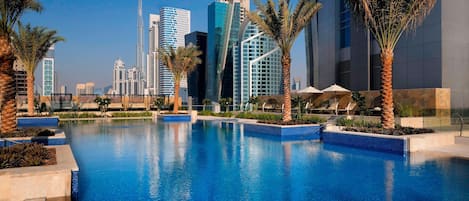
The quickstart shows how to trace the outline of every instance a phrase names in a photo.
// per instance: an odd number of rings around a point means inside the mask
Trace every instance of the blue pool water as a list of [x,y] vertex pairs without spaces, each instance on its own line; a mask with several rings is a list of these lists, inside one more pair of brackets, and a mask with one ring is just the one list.
[[63,125],[80,168],[79,200],[86,200],[321,200],[469,200],[469,161],[453,158],[447,158],[423,154],[414,155],[406,157],[402,156],[318,143],[314,141],[294,142],[280,142],[273,139],[262,138],[254,133],[244,133],[238,124],[231,125],[218,122],[199,122],[195,124],[178,123],[166,124],[149,121],[121,121],[112,123],[98,122]]

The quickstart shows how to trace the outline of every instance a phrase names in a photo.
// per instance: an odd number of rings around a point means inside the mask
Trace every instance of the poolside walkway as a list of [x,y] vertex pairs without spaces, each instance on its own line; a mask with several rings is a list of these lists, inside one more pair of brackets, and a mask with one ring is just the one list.
[[425,151],[437,153],[458,157],[469,159],[469,138],[467,137],[456,137],[456,144],[430,148],[426,149]]

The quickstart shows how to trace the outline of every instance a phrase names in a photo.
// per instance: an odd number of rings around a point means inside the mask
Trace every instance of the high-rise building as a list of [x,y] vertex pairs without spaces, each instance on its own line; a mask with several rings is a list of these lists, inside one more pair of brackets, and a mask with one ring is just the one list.
[[91,82],[87,82],[86,84],[85,82],[85,93],[88,94],[95,94],[95,83]]
[[114,62],[113,77],[112,90],[114,95],[125,95],[126,93],[126,83],[127,77],[126,73],[125,64],[120,58]]
[[141,71],[136,67],[132,67],[134,68],[127,69],[126,89],[126,95],[141,95],[139,92],[139,87],[140,81],[139,83],[141,76]]
[[[451,88],[452,109],[469,107],[465,99],[469,98],[469,92],[466,88],[469,84],[469,79],[466,78],[469,73],[469,58],[468,54],[469,50],[469,27],[460,25],[467,24],[469,5],[466,0],[440,0],[416,31],[402,35],[394,51],[393,78],[393,89],[429,88]],[[380,48],[369,32],[361,25],[352,20],[350,12],[346,6],[344,0],[338,1],[321,1],[324,6],[306,29],[307,77],[308,84],[320,89],[336,83],[353,90],[379,90],[381,85],[380,73],[381,69]]]
[[69,91],[67,91],[67,87],[64,85],[63,84],[60,88],[60,94],[65,94]]
[[25,70],[24,64],[19,60],[15,60],[14,65],[15,76],[16,84],[16,94],[19,96],[26,96],[27,94],[27,73]]
[[[169,7],[164,7],[160,9],[160,21],[159,36],[160,48],[167,48],[171,47],[175,48],[185,46],[184,38],[186,34],[190,33],[190,24],[191,20],[190,15],[190,11],[182,9]],[[174,82],[172,74],[167,67],[160,62],[159,65],[159,94],[164,95],[174,95]],[[184,78],[181,82],[181,91],[187,91],[187,78]],[[184,99],[187,95],[181,94],[181,97]]]
[[235,105],[247,103],[250,97],[255,96],[278,95],[282,93],[282,76],[281,53],[280,49],[275,41],[260,31],[256,25],[248,21],[247,23],[244,23],[240,30],[239,44],[236,44],[233,48],[234,66],[233,75],[234,79],[233,96],[233,102]]
[[295,91],[301,90],[301,79],[299,77],[295,77],[293,80],[292,86],[292,90]]
[[[234,3],[239,3],[240,5],[240,19],[241,23],[247,20],[247,14],[250,10],[250,0],[233,0]],[[221,2],[229,3],[230,0],[218,0]]]
[[76,86],[76,94],[77,96],[84,95],[93,95],[95,94],[94,89],[95,91],[95,83],[91,82],[86,82],[88,83],[77,83]]
[[146,87],[145,94],[150,94],[152,95],[159,94],[158,85],[159,87],[158,76],[159,72],[158,67],[159,60],[158,55],[159,41],[159,37],[160,15],[150,14],[149,21],[148,47],[147,61],[146,78]]
[[55,80],[54,81],[55,73],[55,57],[54,59],[55,50],[54,46],[51,46],[45,57],[42,61],[43,73],[43,91],[42,95],[46,96],[50,96],[54,92]]
[[239,2],[231,4],[224,2],[213,2],[208,7],[208,25],[207,48],[207,86],[206,97],[216,102],[220,97],[233,97],[233,55],[232,51],[233,44],[237,43],[238,41],[239,28],[241,23],[241,17],[240,4]]
[[143,28],[143,21],[142,4],[142,0],[138,0],[138,8],[137,29],[137,48],[136,57],[137,55],[136,62],[136,69],[141,72],[139,73],[141,77],[138,78],[138,87],[137,91],[138,94],[142,94],[144,93],[144,89],[146,86],[146,75],[145,77],[146,70],[145,63],[144,65],[145,60],[143,43],[144,39]]
[[76,95],[78,96],[87,94],[86,93],[86,85],[82,83],[77,83],[76,86]]
[[195,31],[185,36],[185,40],[186,46],[190,44],[197,46],[202,53],[199,57],[202,61],[202,63],[196,66],[194,71],[188,75],[188,95],[192,97],[194,104],[202,104],[203,99],[205,98],[206,86],[206,64],[205,59],[206,61],[207,43],[207,33]]

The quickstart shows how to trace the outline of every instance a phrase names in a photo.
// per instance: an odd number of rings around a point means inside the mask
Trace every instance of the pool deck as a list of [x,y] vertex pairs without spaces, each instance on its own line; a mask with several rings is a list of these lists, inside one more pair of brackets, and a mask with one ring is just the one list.
[[442,154],[454,157],[457,157],[469,159],[469,138],[467,137],[456,137],[456,144],[436,147],[426,149],[425,151],[435,153]]

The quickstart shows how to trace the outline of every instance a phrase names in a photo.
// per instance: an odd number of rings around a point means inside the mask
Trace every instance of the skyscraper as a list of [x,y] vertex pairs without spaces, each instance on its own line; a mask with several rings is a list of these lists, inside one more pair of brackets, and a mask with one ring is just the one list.
[[127,78],[126,73],[125,64],[120,58],[116,60],[114,64],[113,74],[113,78],[112,87],[113,94],[118,95],[125,95],[126,89],[126,80]]
[[19,96],[26,96],[27,94],[27,74],[25,70],[24,65],[20,60],[15,60],[14,65],[15,76],[16,84],[16,94]]
[[45,57],[44,57],[42,62],[43,70],[43,91],[42,95],[45,96],[50,96],[54,91],[55,82],[54,78],[55,66],[55,60],[54,56],[55,52],[55,47],[51,46]]
[[139,72],[140,70],[140,75],[142,76],[138,78],[138,87],[137,91],[138,94],[142,94],[144,93],[145,81],[146,77],[144,76],[146,71],[145,69],[144,62],[144,57],[143,42],[144,38],[143,31],[143,25],[142,4],[142,0],[138,0],[138,9],[137,30],[137,50],[136,57],[137,55],[136,62],[136,67]]
[[[250,10],[250,0],[233,0],[234,3],[239,3],[240,5],[240,19],[241,23],[247,20],[247,14]],[[230,0],[218,0],[221,2],[229,3]]]
[[142,77],[141,72],[137,67],[132,67],[134,68],[127,69],[126,89],[126,91],[125,95],[141,95],[141,93],[139,93],[139,89],[140,79]]
[[194,71],[188,75],[188,95],[192,97],[195,104],[202,104],[203,99],[205,98],[206,86],[206,65],[207,39],[207,33],[195,31],[185,36],[185,40],[186,46],[190,44],[196,45],[202,53],[199,57],[202,61],[202,63],[196,66]]
[[150,14],[149,20],[148,51],[147,58],[146,81],[146,90],[145,94],[150,94],[154,95],[159,93],[158,85],[158,76],[159,72],[158,67],[159,60],[158,55],[159,41],[159,37],[160,15]]
[[[160,9],[160,26],[159,30],[160,32],[159,36],[160,48],[167,48],[171,47],[175,48],[185,46],[184,38],[186,34],[190,33],[190,24],[191,20],[190,15],[190,11],[187,10],[169,7],[164,7]],[[160,62],[159,65],[159,94],[164,95],[174,95],[174,82],[172,74],[167,67]],[[181,82],[181,91],[187,91],[187,78],[184,78]],[[184,94],[181,94],[181,96],[184,100]]]
[[239,44],[236,44],[233,48],[234,65],[233,74],[234,83],[233,84],[233,102],[235,105],[247,103],[251,96],[278,95],[282,93],[282,75],[281,52],[275,41],[260,31],[256,25],[250,22],[247,22],[241,27],[240,32]]
[[206,97],[214,101],[218,101],[219,98],[224,97],[233,97],[233,71],[232,50],[233,44],[238,43],[238,34],[241,21],[240,14],[240,2],[231,4],[221,1],[211,3],[208,8],[208,23],[207,54],[207,88]]

